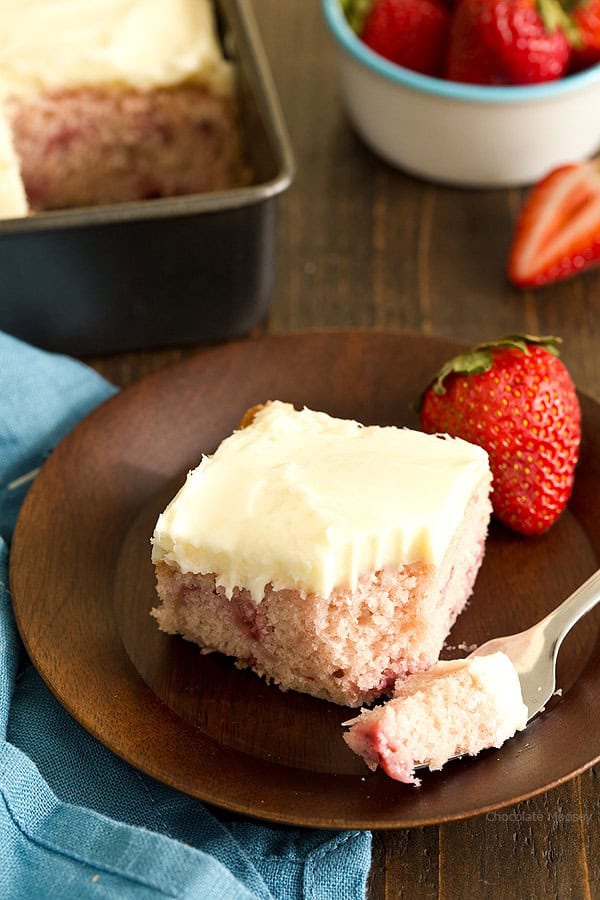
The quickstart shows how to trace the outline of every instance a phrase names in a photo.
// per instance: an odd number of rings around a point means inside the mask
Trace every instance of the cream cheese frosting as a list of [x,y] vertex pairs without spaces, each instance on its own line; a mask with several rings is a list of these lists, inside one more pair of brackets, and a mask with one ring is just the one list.
[[89,86],[127,86],[143,90],[166,87],[187,82],[207,84],[216,92],[228,92],[231,88],[231,65],[224,60],[217,37],[212,4],[206,0],[57,0],[0,0],[0,96],[26,96],[33,93]]
[[502,724],[504,732],[511,736],[514,732],[526,728],[528,717],[528,709],[523,700],[521,685],[517,671],[513,663],[505,653],[499,651],[488,655],[469,657],[461,661],[480,689],[494,695],[496,699],[496,713]]
[[354,588],[360,576],[382,569],[395,569],[412,562],[439,563],[464,515],[467,504],[477,486],[490,480],[487,452],[460,439],[425,434],[404,428],[368,426],[277,401],[264,405],[250,425],[226,438],[211,457],[206,455],[159,518],[152,538],[154,563],[163,560],[187,573],[213,573],[229,595],[235,586],[248,589],[258,603],[268,582],[276,589],[288,588],[328,596],[335,587]]

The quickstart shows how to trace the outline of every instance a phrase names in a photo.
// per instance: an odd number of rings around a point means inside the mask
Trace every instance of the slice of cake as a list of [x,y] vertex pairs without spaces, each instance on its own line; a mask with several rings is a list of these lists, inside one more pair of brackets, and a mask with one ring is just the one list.
[[91,0],[77,4],[46,0],[29,0],[4,6],[0,18],[0,107],[5,127],[9,127],[30,209],[36,211],[138,200],[230,188],[246,180],[234,92],[233,66],[225,60],[218,39],[211,0]]
[[397,685],[394,699],[374,709],[362,711],[358,717],[345,723],[351,728],[344,736],[346,743],[374,770],[379,766],[393,779],[407,783],[420,784],[414,773],[415,766],[424,765],[433,770],[439,769],[452,757],[463,754],[475,755],[485,748],[499,747],[518,730],[525,728],[528,716],[527,708],[523,702],[518,675],[511,661],[505,654],[497,652],[486,656],[476,656],[460,660],[439,662],[427,672],[413,675]]
[[437,659],[445,637],[469,597],[483,554],[490,509],[490,474],[486,451],[467,442],[394,427],[368,426],[275,401],[259,409],[250,424],[224,440],[212,457],[205,457],[158,520],[152,542],[161,607],[153,611],[161,628],[231,656],[287,689],[293,689],[353,707],[389,691],[398,677],[429,668]]

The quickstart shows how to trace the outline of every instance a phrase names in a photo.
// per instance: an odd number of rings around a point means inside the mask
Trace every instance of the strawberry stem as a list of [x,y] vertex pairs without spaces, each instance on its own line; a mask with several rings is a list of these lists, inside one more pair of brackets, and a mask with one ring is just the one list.
[[365,20],[370,11],[374,3],[374,0],[340,0],[341,7],[350,26],[359,36],[362,32]]
[[505,347],[514,347],[528,353],[527,349],[528,345],[540,346],[555,356],[560,356],[559,346],[562,342],[562,338],[555,336],[539,336],[527,334],[513,334],[502,337],[495,342],[486,343],[479,345],[474,349],[489,348],[493,349]]
[[545,28],[548,33],[553,33],[560,30],[565,34],[570,45],[578,50],[582,46],[581,34],[574,20],[565,7],[565,3],[558,2],[558,0],[537,0],[537,7],[544,24]]
[[468,375],[479,374],[489,370],[493,362],[494,352],[503,349],[517,349],[524,353],[529,354],[528,346],[541,346],[548,352],[555,356],[559,356],[558,345],[562,342],[562,338],[551,336],[539,336],[524,334],[505,335],[496,341],[479,344],[465,353],[457,355],[446,362],[437,373],[428,387],[418,399],[414,406],[416,413],[420,411],[426,391],[431,388],[436,395],[443,395],[446,391],[444,381],[450,374],[459,374]]
[[490,345],[486,346],[482,345],[467,353],[459,355],[447,361],[438,372],[432,386],[434,393],[441,395],[445,393],[445,389],[444,382],[447,376],[454,373],[471,375],[485,372],[490,368],[493,360],[493,354]]

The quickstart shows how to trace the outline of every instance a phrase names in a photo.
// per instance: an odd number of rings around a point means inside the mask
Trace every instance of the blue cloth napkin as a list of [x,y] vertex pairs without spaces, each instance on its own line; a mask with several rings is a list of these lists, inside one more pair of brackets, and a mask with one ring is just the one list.
[[127,765],[90,736],[62,708],[47,689],[25,655],[15,627],[8,588],[9,544],[18,509],[30,480],[22,478],[41,463],[60,439],[91,409],[114,393],[114,389],[93,371],[75,360],[46,353],[0,333],[0,897],[20,900],[103,898],[150,898],[163,897],[230,900],[313,898],[317,900],[355,900],[364,896],[372,843],[368,832],[330,832],[269,826],[220,812],[167,787]]

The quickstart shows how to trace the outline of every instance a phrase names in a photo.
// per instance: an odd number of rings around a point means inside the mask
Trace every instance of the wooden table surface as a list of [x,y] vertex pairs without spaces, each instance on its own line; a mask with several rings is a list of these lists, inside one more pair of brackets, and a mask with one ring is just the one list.
[[[340,104],[332,46],[321,17],[318,0],[253,0],[294,147],[298,169],[295,182],[281,202],[277,277],[270,314],[263,330],[274,333],[310,328],[345,326],[408,329],[475,342],[516,331],[563,336],[562,356],[579,388],[600,401],[600,271],[536,292],[518,292],[510,287],[504,276],[505,259],[521,197],[521,191],[467,191],[434,186],[402,174],[376,159],[351,132]],[[599,767],[549,793],[498,813],[438,827],[375,834],[369,898],[494,898],[600,897],[600,771]],[[122,386],[191,352],[178,348],[89,360],[107,377]]]

